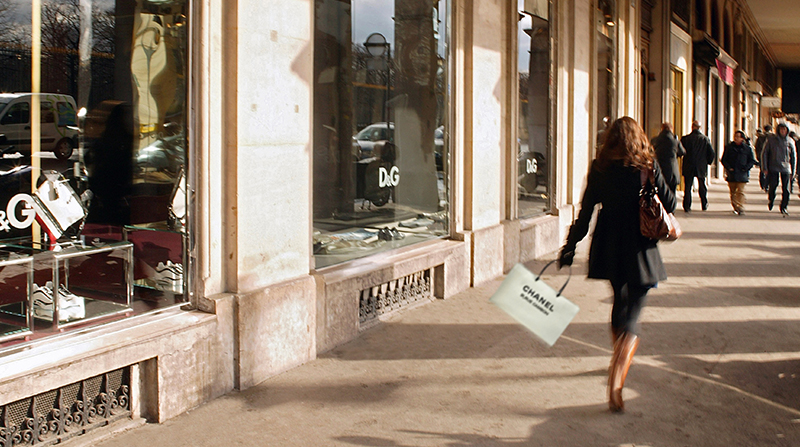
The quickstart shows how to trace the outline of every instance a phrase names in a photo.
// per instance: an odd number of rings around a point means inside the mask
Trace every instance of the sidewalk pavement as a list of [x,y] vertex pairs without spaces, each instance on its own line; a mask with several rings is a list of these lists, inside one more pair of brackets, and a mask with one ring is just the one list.
[[[589,238],[580,244],[572,276],[564,294],[582,309],[553,348],[548,348],[488,301],[500,280],[396,314],[351,342],[250,389],[229,394],[160,425],[147,424],[98,443],[96,447],[313,446],[800,446],[800,229],[800,205],[788,219],[767,210],[765,194],[752,181],[747,187],[747,215],[733,215],[725,183],[713,182],[710,189],[710,210],[701,212],[695,193],[695,212],[675,211],[685,232],[678,242],[660,244],[670,278],[652,291],[642,317],[642,341],[625,387],[626,414],[610,414],[606,398],[607,370],[611,354],[609,328],[611,290],[606,282],[585,279]],[[544,280],[561,285],[567,272],[550,269]],[[540,269],[548,258],[526,264],[530,269]],[[788,209],[800,203],[795,195]]]

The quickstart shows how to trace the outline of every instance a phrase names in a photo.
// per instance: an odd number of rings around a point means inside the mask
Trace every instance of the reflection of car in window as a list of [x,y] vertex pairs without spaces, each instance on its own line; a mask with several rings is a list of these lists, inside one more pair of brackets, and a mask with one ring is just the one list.
[[[368,125],[356,134],[353,138],[353,156],[355,161],[364,160],[381,156],[380,151],[385,145],[386,142],[392,142],[394,139],[393,133],[395,129],[394,123],[379,122]],[[437,171],[443,171],[444,126],[440,126],[434,130],[434,154],[436,167]]]
[[34,95],[38,96],[40,103],[40,133],[41,151],[52,151],[58,159],[65,160],[69,158],[77,144],[78,129],[75,127],[77,120],[75,100],[70,96],[58,94],[13,93],[15,94],[0,94],[0,133],[5,134],[9,145],[14,146],[14,150],[28,153],[31,149],[31,105]]
[[374,157],[374,151],[376,144],[392,140],[390,133],[394,131],[394,123],[379,122],[369,125],[357,133],[353,138],[353,155],[356,161]]
[[439,126],[434,132],[434,152],[435,160],[437,171],[443,171],[443,159],[444,137],[444,126]]

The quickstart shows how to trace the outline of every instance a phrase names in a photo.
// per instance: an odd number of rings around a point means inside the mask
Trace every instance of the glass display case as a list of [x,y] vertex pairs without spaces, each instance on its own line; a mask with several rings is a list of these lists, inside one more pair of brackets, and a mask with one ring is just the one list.
[[29,264],[31,280],[30,287],[30,313],[33,319],[31,328],[51,326],[57,330],[74,325],[131,312],[133,292],[133,244],[125,241],[102,241],[95,239],[91,243],[77,242],[60,245],[54,250],[45,249],[39,244],[30,242],[24,245],[3,245],[2,249],[30,259]]
[[186,263],[186,233],[172,229],[167,224],[152,224],[148,225],[130,225],[123,228],[123,239],[132,243],[134,264],[132,284],[137,288],[136,295],[143,296],[156,294],[171,294],[180,301],[186,296],[186,284],[184,270]]
[[27,336],[32,333],[32,305],[31,292],[33,281],[33,257],[12,252],[0,251],[0,341],[4,341]]

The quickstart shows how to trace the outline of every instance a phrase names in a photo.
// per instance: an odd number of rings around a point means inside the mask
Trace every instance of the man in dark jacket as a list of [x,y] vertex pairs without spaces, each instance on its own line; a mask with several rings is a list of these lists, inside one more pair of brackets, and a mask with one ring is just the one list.
[[662,124],[660,134],[651,140],[655,151],[656,159],[661,169],[667,184],[674,194],[680,179],[677,157],[684,156],[685,152],[684,148],[673,133],[673,127],[671,123],[666,122]]
[[779,179],[782,187],[782,197],[780,208],[782,215],[788,216],[787,208],[789,201],[791,183],[794,177],[796,162],[796,151],[794,141],[788,136],[789,130],[786,124],[782,123],[777,126],[776,134],[771,135],[764,145],[761,158],[761,169],[767,176],[769,188],[768,193],[768,209],[772,210]]
[[732,142],[728,143],[721,158],[721,162],[725,169],[727,182],[729,187],[731,203],[734,209],[734,213],[738,215],[743,215],[745,201],[744,188],[749,179],[750,170],[756,163],[753,153],[753,150],[746,140],[746,135],[741,131],[736,131]]
[[688,213],[691,209],[692,198],[691,196],[694,179],[697,178],[702,209],[704,211],[708,209],[706,177],[709,165],[714,162],[716,155],[709,138],[700,131],[700,126],[699,121],[695,120],[692,124],[692,132],[686,135],[681,138],[681,143],[685,149],[686,155],[684,156],[682,173],[684,177],[684,182],[685,188],[683,202],[683,210]]

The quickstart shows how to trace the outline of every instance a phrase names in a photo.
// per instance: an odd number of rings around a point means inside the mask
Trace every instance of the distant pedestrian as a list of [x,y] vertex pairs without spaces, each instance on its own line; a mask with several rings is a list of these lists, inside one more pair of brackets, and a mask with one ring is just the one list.
[[660,134],[652,140],[656,158],[666,182],[674,194],[680,181],[679,167],[677,158],[686,155],[684,148],[673,132],[673,127],[671,123],[666,122],[662,124]]
[[730,198],[735,214],[744,216],[745,212],[744,206],[745,202],[744,187],[749,180],[750,170],[756,163],[752,148],[747,141],[746,136],[743,131],[735,131],[733,141],[727,144],[722,155],[721,162],[725,170],[730,193]]
[[703,212],[708,209],[707,189],[706,178],[708,170],[708,166],[714,162],[716,155],[709,138],[701,132],[699,121],[695,120],[692,124],[692,132],[682,137],[681,141],[686,153],[683,160],[683,166],[682,171],[684,178],[684,187],[683,208],[685,212],[691,212],[692,196],[692,188],[695,179],[697,179],[699,188],[699,195]]
[[768,181],[768,209],[772,211],[778,183],[780,181],[782,189],[782,198],[780,206],[780,211],[784,216],[788,216],[788,207],[791,187],[791,183],[794,177],[796,164],[796,151],[794,141],[788,136],[789,130],[786,124],[782,123],[777,126],[776,134],[772,134],[764,145],[761,160],[761,169],[766,174]]
[[611,331],[614,349],[609,372],[609,406],[612,411],[623,411],[622,389],[634,355],[639,343],[638,321],[648,290],[666,278],[666,271],[655,240],[649,239],[641,234],[639,216],[639,196],[642,172],[653,171],[655,186],[665,209],[671,213],[676,205],[675,196],[667,185],[659,166],[654,160],[654,153],[642,128],[630,116],[613,121],[606,139],[591,167],[577,219],[571,227],[565,244],[559,253],[559,266],[572,265],[577,243],[587,235],[595,206],[601,204],[592,238],[589,259],[588,278],[609,280],[615,295],[611,315]]
[[[757,160],[759,167],[761,164],[761,158],[764,145],[769,137],[769,136],[773,135],[772,130],[772,126],[768,124],[763,126],[764,132],[760,133],[756,140],[755,147],[755,156]],[[760,170],[759,183],[762,190],[766,192],[768,189],[768,180],[766,175],[763,170]]]
[[773,135],[772,130],[772,126],[768,124],[763,126],[764,132],[760,133],[756,140],[755,147],[756,159],[760,164],[761,158],[761,154],[763,150],[765,144],[770,135]]

